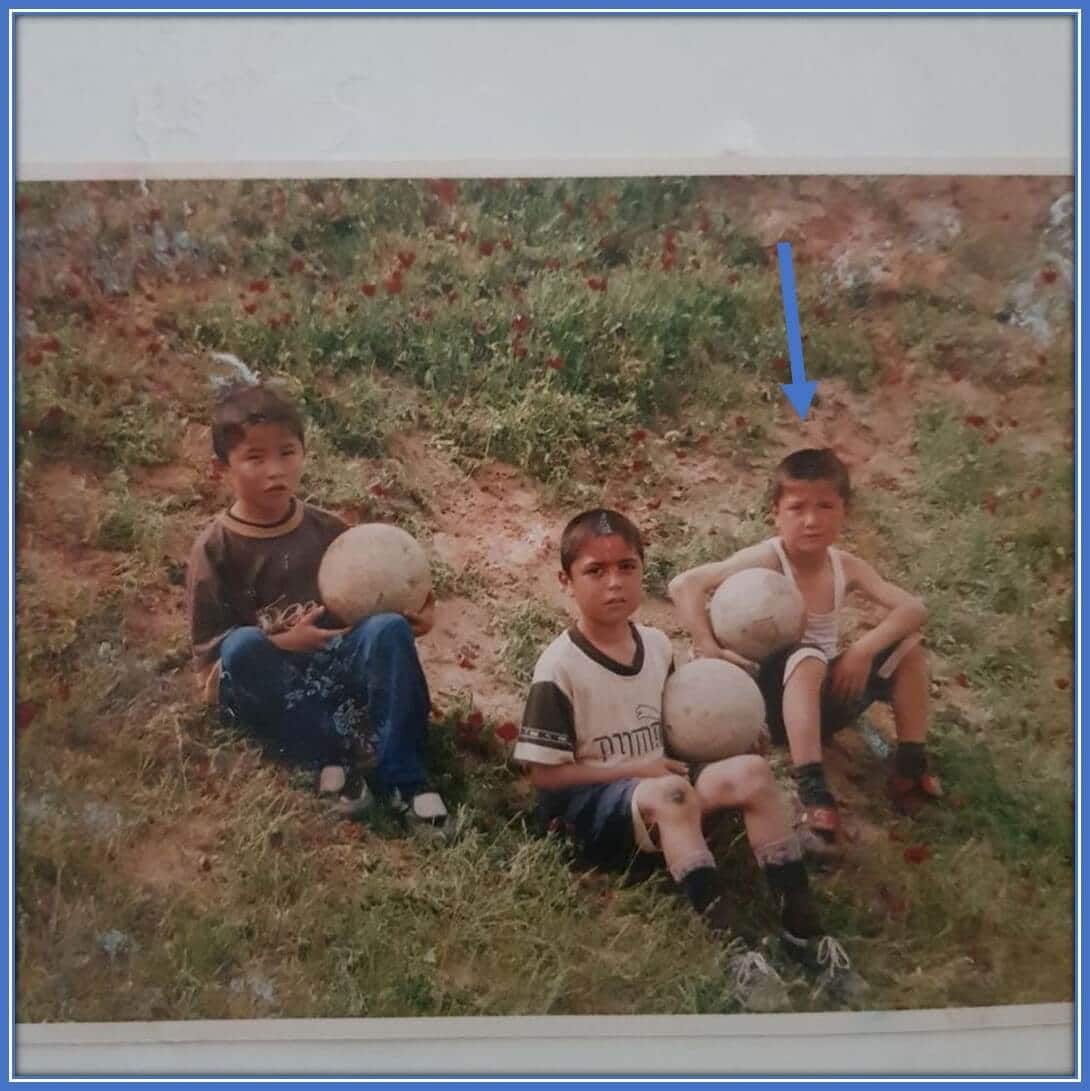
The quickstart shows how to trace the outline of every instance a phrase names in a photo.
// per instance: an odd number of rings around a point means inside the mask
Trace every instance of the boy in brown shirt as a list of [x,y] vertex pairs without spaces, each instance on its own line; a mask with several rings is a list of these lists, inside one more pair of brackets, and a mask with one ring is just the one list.
[[[442,799],[426,786],[425,745],[430,699],[413,638],[428,633],[434,624],[434,601],[430,596],[421,614],[409,617],[391,613],[374,615],[349,628],[338,628],[318,600],[317,572],[327,546],[349,526],[337,516],[296,498],[305,455],[303,422],[296,408],[273,390],[259,384],[237,383],[226,389],[215,405],[212,424],[213,472],[229,482],[235,501],[202,531],[191,550],[187,572],[187,598],[195,665],[205,671],[205,693],[218,704],[224,718],[249,730],[277,757],[307,767],[320,768],[319,791],[337,796],[345,789],[348,777],[364,767],[372,767],[374,789],[419,819],[439,826],[447,815]],[[364,783],[356,800],[343,798],[349,809],[360,809],[370,800]]]

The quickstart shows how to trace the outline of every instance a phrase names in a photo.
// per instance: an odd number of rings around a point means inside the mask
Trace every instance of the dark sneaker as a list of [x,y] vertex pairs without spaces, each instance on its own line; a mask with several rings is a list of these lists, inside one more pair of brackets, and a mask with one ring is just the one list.
[[342,766],[326,766],[321,770],[318,787],[319,797],[329,802],[331,812],[338,817],[353,819],[361,817],[369,811],[374,804],[374,797],[362,776],[355,772],[347,772]]
[[862,1002],[869,987],[864,979],[852,968],[850,959],[843,947],[834,937],[828,935],[807,940],[793,935],[785,929],[783,936],[785,952],[817,978],[810,995],[814,999],[824,999],[838,1006],[857,1006]]
[[780,975],[761,953],[748,948],[733,956],[727,963],[727,972],[732,977],[733,994],[747,1011],[765,1013],[783,1010],[790,1007],[790,998],[788,988]]
[[388,802],[392,810],[402,818],[411,830],[424,834],[442,836],[447,827],[448,811],[439,793],[425,787],[407,799],[397,788],[391,793]]

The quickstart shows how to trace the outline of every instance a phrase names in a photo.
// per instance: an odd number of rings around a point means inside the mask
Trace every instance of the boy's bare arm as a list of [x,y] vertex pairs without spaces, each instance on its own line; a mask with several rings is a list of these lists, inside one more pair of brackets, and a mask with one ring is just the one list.
[[766,543],[759,543],[737,552],[725,560],[701,565],[675,576],[668,585],[668,593],[677,608],[682,622],[692,637],[695,653],[710,658],[722,658],[749,669],[755,666],[742,657],[719,646],[712,631],[707,611],[707,599],[726,579],[738,572],[751,568],[767,568],[775,570],[778,566],[774,550]]
[[881,578],[868,563],[845,553],[843,557],[847,589],[859,591],[869,600],[887,608],[890,612],[881,623],[858,639],[837,658],[829,680],[831,690],[839,699],[849,700],[858,698],[864,691],[874,657],[884,649],[893,645],[921,628],[927,617],[926,608],[921,600]]
[[883,578],[866,562],[850,554],[843,554],[847,590],[856,590],[870,601],[888,609],[889,613],[878,625],[855,642],[872,656],[922,628],[927,618],[927,609],[922,600]]
[[609,783],[621,779],[643,779],[671,774],[688,775],[688,767],[685,763],[665,757],[625,761],[614,765],[605,766],[584,762],[569,762],[553,765],[536,762],[528,763],[531,783],[535,788],[550,791],[560,790],[588,785]]

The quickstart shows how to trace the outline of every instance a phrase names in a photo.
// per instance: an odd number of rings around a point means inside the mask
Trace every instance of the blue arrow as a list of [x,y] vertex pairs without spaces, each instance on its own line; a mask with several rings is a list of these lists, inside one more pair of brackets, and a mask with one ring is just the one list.
[[805,420],[816,390],[817,382],[806,380],[790,243],[781,242],[777,246],[787,336],[791,378],[790,384],[781,384],[781,388],[801,419]]

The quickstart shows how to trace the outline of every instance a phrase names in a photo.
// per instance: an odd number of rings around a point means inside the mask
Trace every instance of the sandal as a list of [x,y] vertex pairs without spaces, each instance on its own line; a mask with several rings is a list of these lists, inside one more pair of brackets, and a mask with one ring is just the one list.
[[817,857],[827,858],[839,855],[838,840],[841,826],[839,812],[835,805],[812,805],[804,807],[797,829],[800,842],[805,851]]
[[894,809],[903,814],[913,816],[926,804],[943,797],[944,793],[939,778],[930,773],[925,773],[918,777],[908,777],[895,774],[891,775],[888,782],[889,795]]

